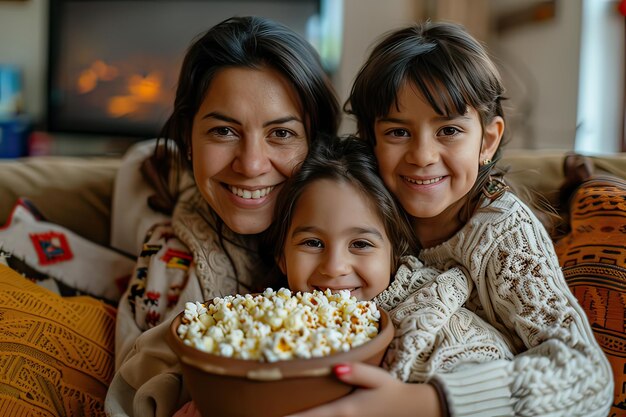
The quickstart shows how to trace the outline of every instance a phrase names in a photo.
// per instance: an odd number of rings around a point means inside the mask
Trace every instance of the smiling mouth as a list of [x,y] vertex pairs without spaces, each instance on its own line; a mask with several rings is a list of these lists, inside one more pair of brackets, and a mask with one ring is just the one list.
[[271,186],[263,188],[252,190],[237,187],[230,185],[226,185],[226,188],[233,194],[241,198],[246,199],[260,199],[266,197],[276,186]]
[[413,184],[420,185],[428,185],[436,183],[440,181],[445,177],[441,176],[440,177],[430,178],[432,179],[420,180],[407,177],[403,177],[405,181],[406,181]]
[[329,290],[334,294],[339,293],[337,292],[346,290],[350,292],[351,293],[361,287],[357,287],[341,288],[335,289],[327,287],[323,287],[315,286],[313,288],[316,290],[324,292],[327,290]]

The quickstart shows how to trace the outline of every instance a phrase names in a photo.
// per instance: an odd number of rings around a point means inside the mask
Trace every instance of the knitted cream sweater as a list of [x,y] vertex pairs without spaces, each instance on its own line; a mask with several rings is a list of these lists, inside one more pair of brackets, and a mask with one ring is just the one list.
[[500,359],[513,359],[514,355],[507,341],[498,331],[474,313],[463,307],[469,297],[473,283],[460,267],[454,267],[442,273],[434,268],[426,267],[414,256],[406,256],[397,272],[391,285],[374,299],[377,305],[388,311],[391,319],[397,331],[386,353],[383,364],[386,369],[400,380],[410,382],[425,382],[436,373],[451,372],[468,363],[488,362]]
[[[465,307],[499,330],[514,352],[521,352],[512,360],[497,360],[463,366],[449,373],[436,372],[433,377],[444,390],[451,416],[607,416],[613,395],[612,375],[608,362],[593,336],[587,317],[566,284],[550,239],[545,229],[527,206],[511,193],[505,193],[501,198],[480,209],[458,233],[441,245],[421,251],[420,258],[425,264],[440,270],[446,270],[452,265],[459,265],[467,271],[474,284]],[[438,312],[434,310],[425,320],[437,319]],[[469,354],[464,361],[472,360]]]

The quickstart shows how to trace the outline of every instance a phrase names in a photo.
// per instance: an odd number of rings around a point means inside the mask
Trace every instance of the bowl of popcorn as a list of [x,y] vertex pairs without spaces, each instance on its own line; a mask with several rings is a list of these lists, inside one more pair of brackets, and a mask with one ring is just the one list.
[[219,297],[204,303],[187,303],[185,310],[172,321],[168,336],[170,345],[181,360],[184,383],[203,416],[237,417],[242,416],[268,417],[283,416],[334,400],[347,394],[354,388],[341,382],[331,373],[334,365],[349,362],[362,362],[378,366],[395,332],[386,312],[370,301],[357,301],[347,290],[334,293],[329,290],[293,293],[283,288],[276,291],[268,289],[262,293]]

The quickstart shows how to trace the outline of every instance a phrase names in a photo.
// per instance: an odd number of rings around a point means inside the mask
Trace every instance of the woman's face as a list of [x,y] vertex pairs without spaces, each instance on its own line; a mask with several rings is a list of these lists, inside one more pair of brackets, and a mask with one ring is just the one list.
[[274,70],[266,67],[259,69],[233,67],[220,70],[213,79],[203,102],[194,118],[192,133],[192,159],[194,176],[200,192],[208,203],[230,229],[241,234],[254,234],[262,232],[270,225],[278,192],[284,181],[290,176],[295,166],[303,160],[308,149],[308,144],[300,102],[295,91],[284,77]]
[[298,200],[286,239],[282,258],[279,262],[282,271],[287,276],[290,289],[297,291],[325,290],[330,289],[334,292],[340,290],[350,290],[351,294],[361,300],[369,300],[379,294],[389,285],[392,268],[392,246],[379,215],[371,200],[365,197],[363,192],[350,184],[325,179],[316,181],[306,187]]

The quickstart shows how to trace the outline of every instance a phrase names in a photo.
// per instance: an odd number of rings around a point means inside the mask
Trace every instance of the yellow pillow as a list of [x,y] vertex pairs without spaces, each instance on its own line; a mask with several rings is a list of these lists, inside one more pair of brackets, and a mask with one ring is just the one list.
[[64,298],[31,282],[5,265],[0,264],[0,416],[41,416],[52,417],[70,415],[104,416],[104,399],[114,371],[114,348],[115,308],[91,297],[81,296]]

